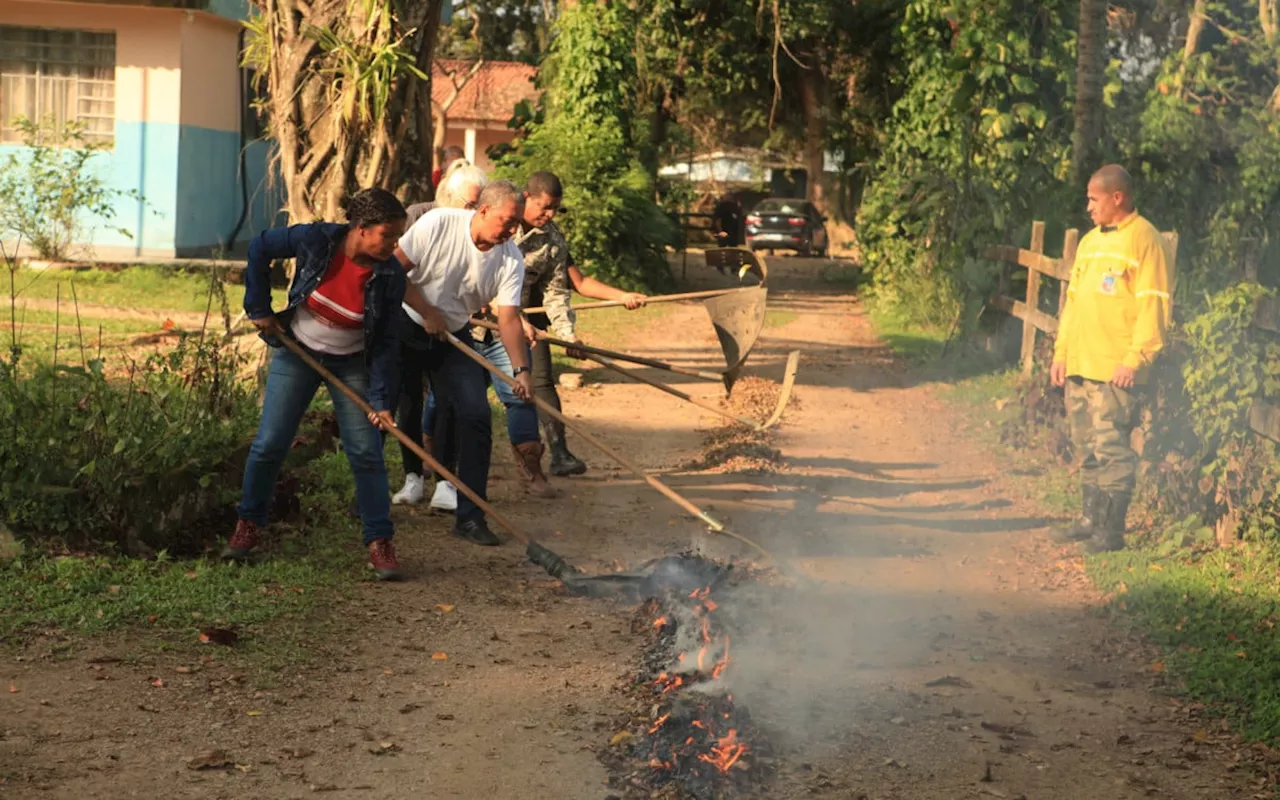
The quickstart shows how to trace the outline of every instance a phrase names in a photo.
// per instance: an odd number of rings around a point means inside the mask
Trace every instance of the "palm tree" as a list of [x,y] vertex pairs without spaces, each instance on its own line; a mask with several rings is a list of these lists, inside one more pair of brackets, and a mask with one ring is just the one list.
[[1104,0],[1080,0],[1079,13],[1076,94],[1072,143],[1072,172],[1076,183],[1083,183],[1098,165],[1096,161],[1103,130],[1103,92],[1107,62],[1107,17],[1108,3]]

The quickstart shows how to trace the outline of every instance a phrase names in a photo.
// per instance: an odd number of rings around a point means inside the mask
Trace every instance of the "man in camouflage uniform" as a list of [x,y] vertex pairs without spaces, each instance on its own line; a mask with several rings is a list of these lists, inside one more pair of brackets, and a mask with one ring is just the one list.
[[1173,278],[1158,230],[1134,209],[1131,177],[1121,166],[1109,165],[1096,172],[1088,186],[1088,211],[1096,226],[1080,242],[1072,268],[1067,299],[1059,324],[1050,379],[1056,386],[1065,386],[1067,410],[1076,451],[1081,459],[1082,516],[1069,526],[1052,532],[1058,542],[1084,541],[1087,552],[1113,551],[1124,548],[1125,518],[1136,479],[1138,457],[1129,440],[1138,415],[1134,392],[1148,381],[1151,363],[1163,347],[1170,315]]
[[[557,176],[547,170],[531,174],[525,190],[525,213],[520,229],[513,238],[525,258],[524,308],[543,306],[546,313],[529,316],[529,323],[543,330],[550,329],[556,338],[579,342],[575,329],[575,315],[571,305],[573,289],[588,298],[604,300],[621,300],[631,310],[641,307],[646,299],[643,294],[622,291],[593,278],[585,277],[574,264],[567,241],[554,220],[563,196],[563,188]],[[551,453],[549,472],[556,476],[578,475],[586,471],[587,465],[569,451],[565,441],[565,429],[560,421],[540,415],[546,444]],[[561,406],[552,365],[550,345],[540,341],[532,349],[532,377],[536,396],[558,410]],[[568,350],[569,356],[580,357],[575,351]]]

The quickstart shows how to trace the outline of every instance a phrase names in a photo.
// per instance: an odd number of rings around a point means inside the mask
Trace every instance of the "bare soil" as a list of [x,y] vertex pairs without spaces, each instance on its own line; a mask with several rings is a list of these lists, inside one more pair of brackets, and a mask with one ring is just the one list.
[[[777,771],[756,797],[928,800],[993,797],[1027,800],[1269,797],[1232,740],[1169,694],[1149,652],[1093,611],[1099,603],[1072,553],[1049,545],[1040,513],[1020,500],[1015,476],[965,434],[951,408],[881,347],[856,296],[835,292],[815,279],[818,261],[772,259],[770,306],[797,314],[787,325],[766,329],[749,365],[753,374],[777,382],[788,350],[803,349],[797,399],[771,440],[783,461],[760,473],[684,470],[720,419],[666,395],[593,371],[582,388],[564,391],[565,410],[615,447],[784,560],[804,578],[793,588],[766,587],[729,599],[759,618],[758,630],[735,647],[726,681],[772,739]],[[212,661],[133,638],[92,641],[60,655],[54,637],[38,637],[0,670],[16,691],[0,693],[0,797],[97,798],[406,798],[605,798],[611,794],[597,752],[608,747],[624,697],[619,685],[638,667],[644,635],[632,631],[633,608],[615,602],[567,597],[513,545],[487,551],[448,536],[448,519],[415,510],[400,512],[400,553],[414,580],[400,585],[367,584],[334,606],[306,664],[268,673],[211,650]],[[587,570],[610,569],[694,546],[721,556],[751,557],[732,540],[705,537],[676,507],[575,438],[570,445],[592,465],[585,477],[553,481],[565,494],[559,501],[526,499],[502,453],[490,496],[528,530]],[[630,350],[699,367],[722,366],[704,309],[692,303],[646,327],[639,311]],[[717,386],[679,377],[679,388],[715,399]]]

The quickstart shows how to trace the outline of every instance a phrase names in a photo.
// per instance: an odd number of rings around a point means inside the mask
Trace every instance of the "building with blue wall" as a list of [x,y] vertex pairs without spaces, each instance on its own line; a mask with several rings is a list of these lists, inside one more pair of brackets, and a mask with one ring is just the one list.
[[112,188],[140,194],[143,201],[124,196],[115,201],[113,220],[84,219],[82,239],[86,256],[102,259],[206,257],[234,251],[255,234],[281,221],[282,194],[271,175],[271,142],[260,137],[239,58],[248,6],[243,0],[127,0],[123,2],[63,2],[59,0],[0,0],[0,150],[23,146],[11,120],[20,115],[80,120],[105,149],[92,160]]

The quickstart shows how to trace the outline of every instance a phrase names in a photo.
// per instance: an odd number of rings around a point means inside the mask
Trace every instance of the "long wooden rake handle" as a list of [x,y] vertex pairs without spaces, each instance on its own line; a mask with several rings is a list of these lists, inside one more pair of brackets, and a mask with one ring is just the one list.
[[[611,359],[615,359],[674,373],[721,383],[725,380],[725,374],[702,371],[677,366],[657,360],[561,339],[543,333],[538,336],[539,339],[553,345]],[[497,324],[489,320],[472,317],[471,324],[497,331]]]
[[[647,305],[659,303],[708,298],[741,291],[742,287],[736,288],[708,290],[647,297],[643,304]],[[614,300],[612,301],[600,301],[573,305],[573,310],[583,310],[623,306],[628,301]],[[545,307],[530,307],[522,310],[527,314],[539,314],[547,312]]]
[[647,385],[717,414],[740,424],[756,429],[762,429],[762,423],[733,414],[714,404],[700,398],[695,397],[666,384],[648,377],[641,373],[625,367],[606,357],[589,354],[584,354],[586,358],[633,380]]
[[[750,427],[759,428],[761,423],[734,415],[711,403],[692,396],[666,384],[650,378],[618,364],[605,353],[611,352],[581,344],[572,343],[554,338],[540,329],[534,328],[538,340],[564,347],[571,347],[582,352],[587,359],[600,364],[638,382],[644,383],[667,393]],[[498,326],[490,320],[472,319],[473,323],[489,330],[498,331]],[[634,362],[643,363],[648,360],[637,356],[629,356]],[[654,362],[650,367],[662,362]]]
[[[388,432],[423,460],[425,464],[449,481],[464,495],[522,544],[529,546],[532,540],[450,471],[442,465],[418,443],[414,442],[409,436],[393,426]],[[284,333],[276,337],[295,355],[301,359],[330,385],[335,387],[357,405],[367,415],[376,412],[360,394],[354,391]]]
[[[727,529],[723,524],[607,445],[590,432],[579,426],[548,403],[535,396],[532,401],[541,410],[573,431],[613,460],[626,468],[695,518],[703,522],[714,532],[726,535],[752,547],[777,564],[777,559],[760,545]],[[497,367],[451,333],[444,333],[447,341],[498,379],[512,387],[517,385],[516,380]]]

